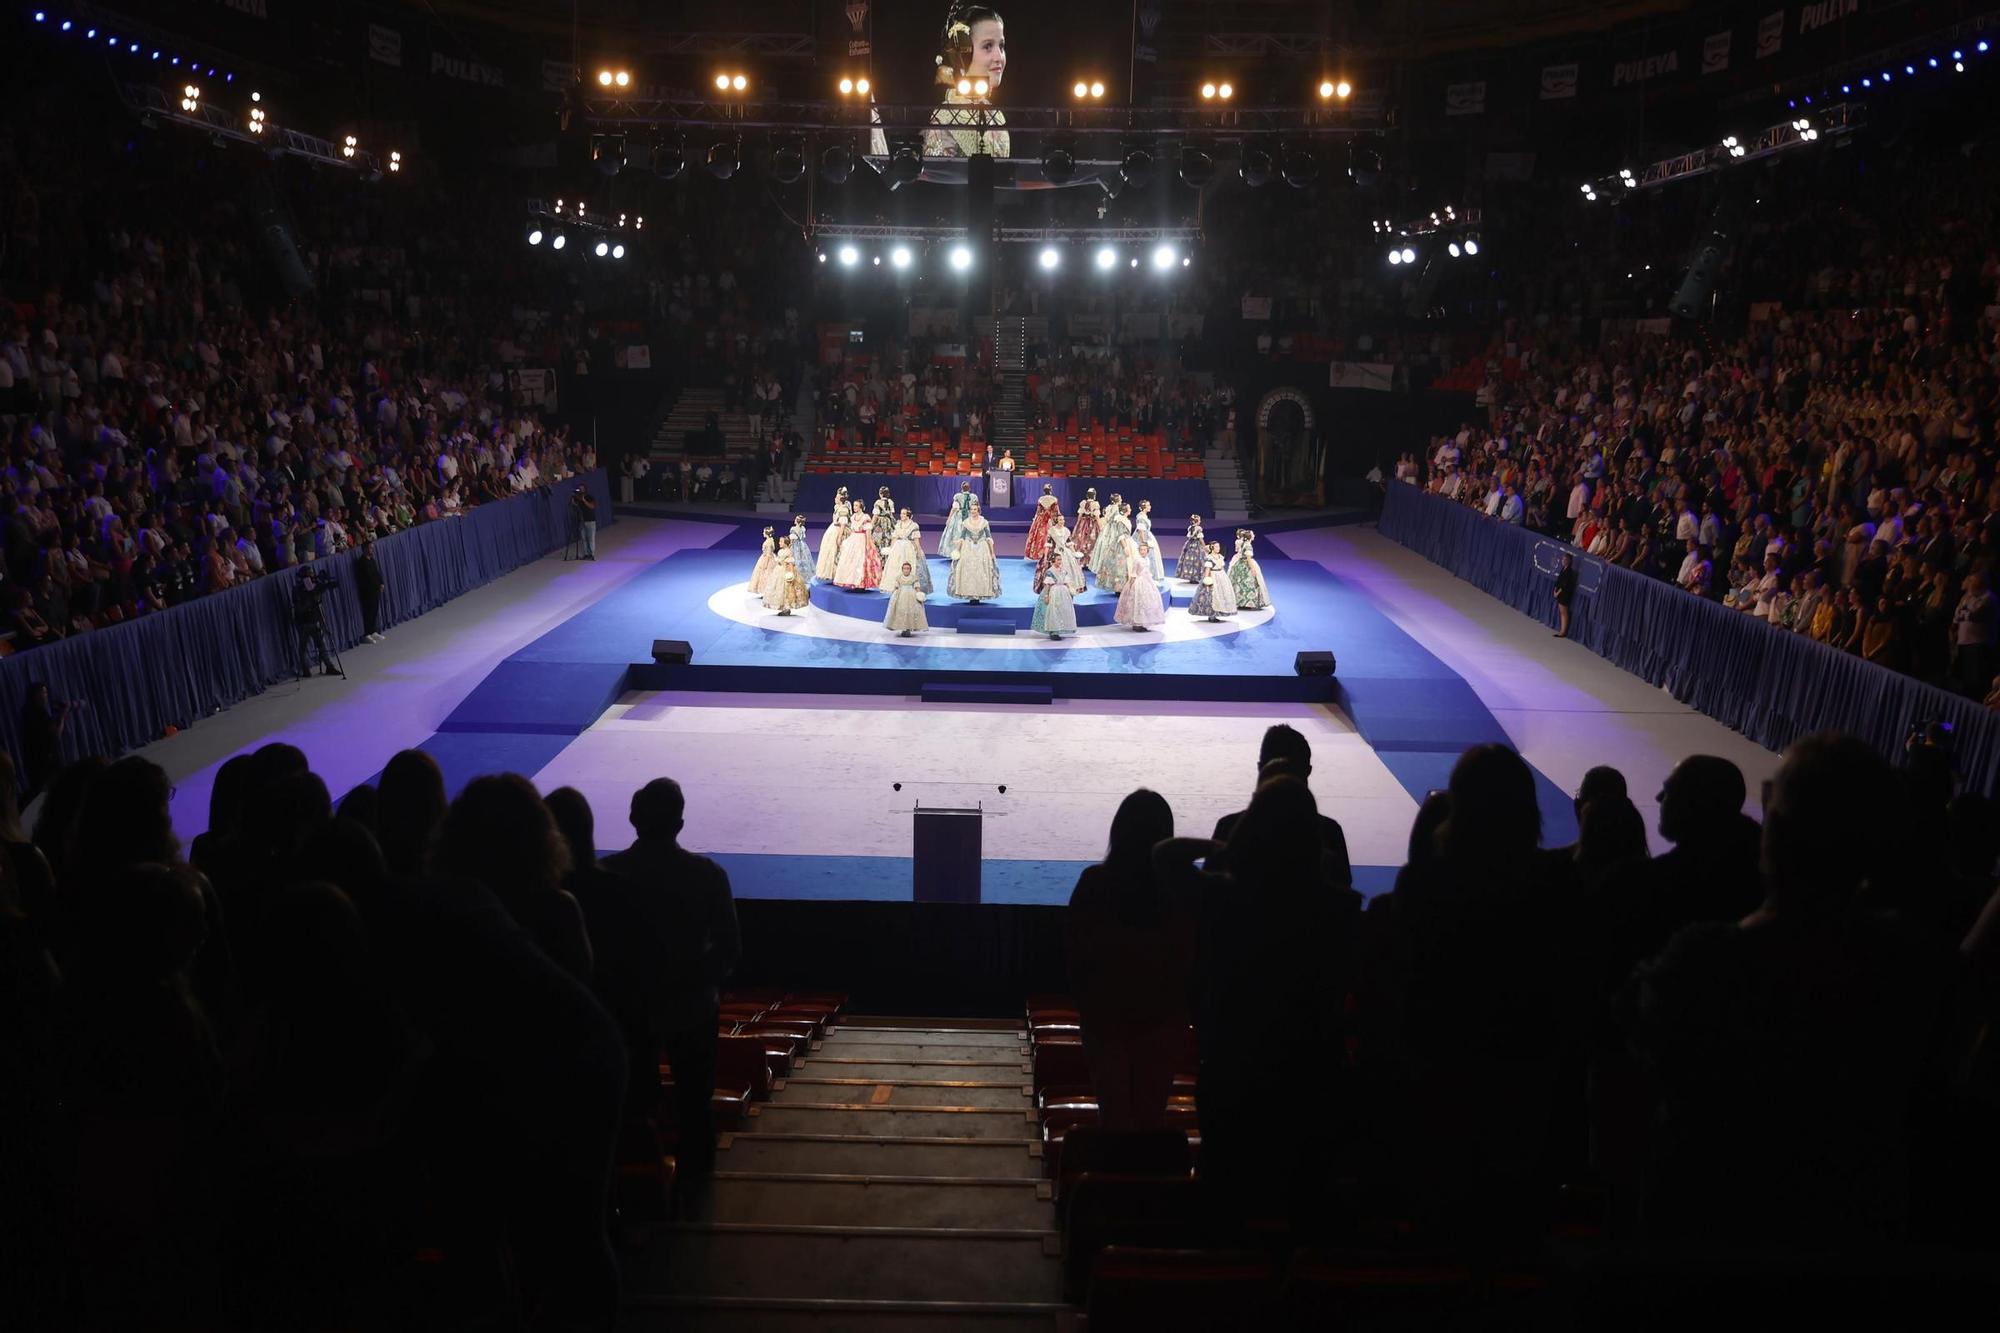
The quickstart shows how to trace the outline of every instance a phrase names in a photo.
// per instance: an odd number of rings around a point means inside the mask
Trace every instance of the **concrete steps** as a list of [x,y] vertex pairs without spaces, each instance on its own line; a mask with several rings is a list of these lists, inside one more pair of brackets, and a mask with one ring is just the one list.
[[772,1099],[749,1108],[742,1131],[719,1139],[717,1174],[700,1216],[662,1230],[642,1260],[627,1266],[627,1308],[620,1327],[637,1330],[811,1330],[815,1333],[1060,1333],[1072,1316],[1060,1300],[1059,1243],[1050,1187],[1044,1178],[1024,1031],[1019,1024],[857,1018],[834,1026],[774,1089]]

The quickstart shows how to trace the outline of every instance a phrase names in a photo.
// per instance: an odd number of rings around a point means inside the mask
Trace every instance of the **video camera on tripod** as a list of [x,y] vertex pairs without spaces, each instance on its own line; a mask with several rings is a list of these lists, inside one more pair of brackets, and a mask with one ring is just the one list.
[[307,564],[300,572],[294,587],[292,610],[298,638],[299,670],[301,679],[311,675],[316,654],[324,675],[339,675],[345,680],[345,672],[326,627],[324,603],[325,593],[338,584],[331,572]]

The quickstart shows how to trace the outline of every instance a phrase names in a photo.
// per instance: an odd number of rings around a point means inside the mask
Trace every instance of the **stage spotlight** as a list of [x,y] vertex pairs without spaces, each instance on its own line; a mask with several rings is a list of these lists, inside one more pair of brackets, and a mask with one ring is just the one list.
[[1178,256],[1173,247],[1167,244],[1161,244],[1155,248],[1152,254],[1152,261],[1155,269],[1163,271],[1170,269]]
[[853,267],[858,263],[859,257],[858,249],[853,244],[845,244],[840,247],[837,253],[840,263],[846,267]]
[[1391,266],[1399,266],[1402,262],[1401,252],[1399,248],[1393,248],[1388,252],[1387,261]]
[[670,181],[679,177],[686,170],[687,160],[683,141],[677,138],[672,141],[662,141],[656,144],[652,150],[651,167],[656,177],[664,181]]
[[1108,271],[1114,267],[1117,261],[1117,252],[1113,246],[1106,245],[1099,248],[1096,255],[1096,265],[1101,270]]
[[965,271],[971,266],[972,260],[971,250],[962,244],[952,246],[949,255],[949,263],[954,270]]
[[906,246],[898,245],[891,251],[891,263],[896,269],[905,270],[909,268],[913,258],[911,250]]
[[879,267],[881,264],[881,256],[878,254],[873,256],[871,261],[873,265]]
[[563,231],[557,230],[551,239],[550,243],[552,250],[561,251],[566,247],[567,239]]
[[1380,152],[1357,145],[1350,145],[1347,160],[1347,173],[1352,184],[1360,188],[1371,188],[1380,182],[1382,167]]
[[1342,79],[1336,83],[1334,93],[1336,98],[1344,100],[1351,96],[1353,89],[1349,81]]
[[1281,158],[1281,174],[1286,183],[1296,189],[1303,189],[1316,182],[1318,171],[1318,164],[1315,155],[1304,145],[1294,144],[1284,147]]
[[391,150],[387,164],[387,170],[392,174],[399,173],[402,167],[402,156],[398,150]]
[[1332,98],[1335,91],[1335,86],[1330,80],[1322,80],[1318,87],[1318,94],[1323,100]]
[[529,246],[534,247],[539,246],[544,238],[544,232],[539,226],[531,225],[526,236],[526,241]]
[[598,240],[593,247],[593,254],[597,257],[601,258],[607,256],[609,252],[609,243],[603,240]]
[[1200,89],[1200,94],[1203,100],[1213,100],[1217,95],[1217,85],[1212,82],[1205,82]]
[[843,184],[851,177],[854,164],[853,154],[845,145],[836,144],[827,148],[821,155],[820,168],[822,177],[831,184],[838,185]]
[[1456,240],[1451,240],[1447,246],[1447,252],[1450,257],[1455,259],[1461,257],[1463,252],[1460,243]]
[[342,157],[352,160],[356,155],[358,150],[358,141],[354,135],[346,135],[343,140],[342,149]]
[[1154,162],[1153,154],[1149,147],[1137,145],[1128,148],[1124,154],[1120,169],[1121,178],[1133,188],[1143,190],[1150,183]]
[[1089,85],[1083,81],[1079,81],[1074,84],[1072,89],[1073,97],[1079,100],[1084,99],[1088,94],[1088,89]]
[[1259,148],[1247,148],[1242,154],[1239,165],[1239,174],[1246,185],[1252,188],[1262,187],[1271,179],[1273,168],[1271,157],[1267,151]]
[[[184,85],[180,102],[180,106],[183,112],[191,114],[198,112],[201,93],[201,88],[191,83]],[[351,149],[353,142],[351,137],[347,141]],[[349,151],[345,155],[351,157],[353,152]]]
[[730,76],[725,73],[715,75],[715,85],[718,91],[727,92],[730,87]]
[[1140,262],[1137,256],[1132,256],[1128,262],[1130,268],[1137,269]]
[[1218,84],[1216,95],[1219,100],[1227,101],[1233,98],[1233,85],[1226,81]]
[[871,90],[871,84],[869,79],[864,77],[855,80],[855,88],[857,95],[866,96],[870,94]]
[[1067,184],[1075,176],[1074,139],[1070,136],[1063,136],[1052,140],[1042,159],[1042,173],[1045,181],[1053,185]]
[[1182,267],[1186,268],[1191,266],[1191,256],[1187,256],[1183,255],[1180,261]]
[[614,259],[622,259],[625,257],[626,249],[622,243],[618,243],[613,245],[611,253]]
[[917,138],[905,138],[891,143],[890,160],[884,172],[884,180],[892,191],[916,181],[921,174],[923,161],[921,140]]
[[806,147],[803,139],[785,140],[774,149],[771,161],[771,171],[773,179],[785,185],[795,184],[804,176],[806,169]]
[[1060,251],[1052,245],[1042,247],[1038,258],[1040,267],[1046,271],[1052,271],[1058,268],[1060,264]]
[[1401,262],[1407,265],[1415,263],[1417,258],[1416,253],[1414,249],[1406,246],[1401,251]]
[[1480,243],[1476,234],[1468,234],[1463,242],[1466,256],[1477,256],[1480,251]]
[[593,135],[590,144],[591,161],[599,173],[608,178],[617,177],[625,164],[625,141],[623,135]]
[[730,180],[741,165],[740,147],[735,141],[721,141],[712,145],[706,157],[706,165],[711,174],[720,180]]
[[1183,146],[1179,161],[1179,174],[1183,183],[1192,188],[1202,189],[1214,178],[1215,164],[1213,157],[1206,151],[1197,147]]
[[819,251],[817,255],[818,262],[824,264],[828,262],[828,255],[823,251]]
[[1106,88],[1103,82],[1093,80],[1089,87],[1089,95],[1094,100],[1101,100],[1105,94]]
[[843,96],[852,95],[854,92],[854,81],[848,77],[844,77],[839,80],[838,87],[839,91]]

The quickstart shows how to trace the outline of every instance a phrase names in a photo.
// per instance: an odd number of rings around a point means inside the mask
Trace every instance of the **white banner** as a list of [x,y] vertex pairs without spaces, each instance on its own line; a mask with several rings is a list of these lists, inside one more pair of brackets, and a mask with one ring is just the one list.
[[1734,32],[1726,30],[1719,33],[1711,34],[1704,40],[1701,71],[1704,75],[1722,72],[1728,68]]
[[1614,88],[1643,82],[1678,71],[1678,55],[1677,51],[1670,50],[1660,54],[1644,56],[1632,60],[1615,62],[1613,66],[1612,84]]
[[614,363],[617,368],[629,370],[647,370],[651,369],[650,344],[634,344],[620,347],[614,352]]
[[368,46],[370,59],[394,67],[400,67],[402,63],[402,36],[399,30],[370,22],[368,26]]
[[1445,112],[1446,116],[1458,116],[1484,114],[1486,107],[1486,93],[1487,85],[1484,80],[1451,84],[1446,87]]
[[1767,15],[1760,20],[1757,31],[1756,54],[1757,59],[1766,59],[1777,54],[1781,50],[1785,24],[1785,13],[1781,10]]
[[1798,32],[1802,37],[1821,27],[1841,22],[1859,11],[1861,0],[1817,0],[1801,7]]
[[504,71],[499,68],[468,58],[450,56],[434,50],[431,55],[430,73],[470,83],[497,88],[504,88],[506,83]]
[[848,44],[848,55],[854,57],[870,55],[872,51],[869,28],[870,0],[849,0],[843,10],[850,25],[851,32]]
[[1391,364],[1338,361],[1329,363],[1329,386],[1338,389],[1355,389],[1389,392],[1393,389],[1394,368]]
[[1574,62],[1565,64],[1544,66],[1541,71],[1540,100],[1553,100],[1572,99],[1577,96],[1579,80],[1579,66]]
[[556,372],[551,368],[529,368],[508,371],[508,383],[516,402],[521,405],[556,410],[558,398]]
[[1245,320],[1268,321],[1272,316],[1273,299],[1268,296],[1255,296],[1245,295],[1241,302],[1241,318]]

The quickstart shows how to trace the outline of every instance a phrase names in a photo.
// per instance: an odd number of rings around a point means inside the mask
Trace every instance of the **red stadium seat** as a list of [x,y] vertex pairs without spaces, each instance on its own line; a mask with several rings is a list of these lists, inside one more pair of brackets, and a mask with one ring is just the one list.
[[1099,1251],[1090,1273],[1086,1306],[1089,1333],[1231,1333],[1235,1330],[1275,1327],[1279,1291],[1275,1266],[1268,1257],[1250,1252],[1166,1249],[1113,1245]]

